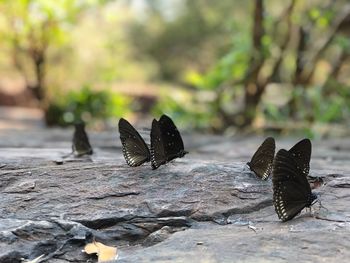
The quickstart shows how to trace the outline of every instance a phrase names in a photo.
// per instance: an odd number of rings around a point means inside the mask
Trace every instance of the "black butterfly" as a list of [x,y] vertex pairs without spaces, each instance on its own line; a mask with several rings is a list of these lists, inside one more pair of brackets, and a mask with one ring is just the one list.
[[293,146],[288,152],[292,153],[298,165],[298,169],[306,176],[308,181],[310,185],[314,186],[316,188],[322,185],[323,183],[323,179],[319,177],[313,177],[309,176],[309,174],[311,154],[312,149],[311,142],[309,139],[303,139]]
[[166,163],[176,158],[180,158],[189,152],[184,150],[184,146],[183,141],[180,134],[172,120],[166,115],[162,115],[159,121],[154,119],[152,123],[151,136],[151,161],[152,169],[157,169],[161,165]]
[[265,140],[257,150],[254,154],[250,162],[246,163],[249,167],[256,175],[264,180],[266,180],[269,176],[272,170],[272,166],[275,152],[275,142],[274,138],[270,137],[269,137],[265,139]]
[[93,152],[92,148],[89,142],[89,140],[87,134],[85,130],[85,124],[83,123],[77,123],[79,124],[75,124],[75,129],[73,137],[72,152],[73,150],[74,155],[79,156],[85,155],[86,154],[91,155]]
[[[308,147],[308,142],[301,143],[306,145],[305,152],[303,152],[299,144],[299,143],[289,151],[282,149],[277,153],[273,164],[272,178],[273,186],[273,203],[275,207],[275,210],[279,218],[283,221],[287,221],[293,218],[302,211],[305,207],[309,207],[314,204],[315,200],[317,200],[317,196],[312,192],[305,173],[306,169],[300,167],[309,167],[309,163],[302,163],[302,160],[306,161],[309,153],[312,149]],[[296,151],[295,150],[296,148],[302,151]],[[296,152],[300,152],[299,156]]]
[[122,149],[124,157],[128,165],[134,167],[139,166],[145,162],[149,162],[151,158],[149,149],[147,145],[140,135],[132,125],[125,119],[121,118],[118,124],[121,142],[122,144]]
[[302,173],[306,176],[309,174],[311,154],[311,150],[312,146],[311,145],[311,141],[308,139],[303,139],[293,146],[289,151],[293,156],[297,164],[297,167],[301,173]]

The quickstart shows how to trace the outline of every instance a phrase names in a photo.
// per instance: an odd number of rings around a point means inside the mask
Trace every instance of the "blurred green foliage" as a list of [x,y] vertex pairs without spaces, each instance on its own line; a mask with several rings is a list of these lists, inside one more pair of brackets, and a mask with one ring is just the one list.
[[66,126],[83,121],[86,123],[91,123],[98,120],[106,120],[115,117],[119,117],[123,116],[129,112],[130,98],[112,92],[106,89],[97,91],[88,86],[85,86],[81,89],[68,92],[68,94],[56,98],[55,101],[50,103],[46,112],[46,122],[50,125],[55,125]]
[[[290,39],[290,45],[283,46],[283,37],[288,31],[285,12],[284,16],[272,15],[272,11],[268,9],[265,19],[265,34],[261,36],[262,46],[258,52],[262,54],[264,62],[257,81],[261,81],[266,87],[263,92],[262,99],[258,99],[256,106],[256,116],[263,120],[263,126],[274,125],[279,129],[297,128],[298,126],[284,125],[291,122],[304,123],[301,127],[311,127],[302,129],[310,135],[314,133],[313,127],[318,123],[330,124],[335,123],[345,123],[350,120],[350,80],[347,75],[342,74],[341,68],[348,66],[347,60],[350,56],[349,48],[350,42],[349,33],[342,31],[335,21],[343,16],[341,4],[314,2],[297,5],[289,23],[293,25],[295,30],[299,27],[306,31],[305,40],[305,50],[298,50],[298,36]],[[254,54],[252,48],[252,36],[245,26],[234,26],[243,24],[235,20],[231,21],[235,31],[231,46],[227,50],[220,58],[204,72],[197,69],[186,71],[184,82],[194,89],[188,91],[189,95],[179,99],[167,93],[156,106],[157,113],[163,109],[176,116],[180,115],[187,123],[189,127],[204,128],[219,131],[228,127],[226,123],[228,118],[235,118],[243,110],[244,115],[245,93],[249,87],[247,84],[255,65],[251,63]],[[279,87],[272,98],[263,99],[270,89],[270,84]],[[297,75],[297,67],[303,66],[303,75]],[[312,74],[309,80],[302,79],[308,74]],[[264,1],[270,9],[271,2]],[[278,55],[283,52],[280,63]],[[279,67],[274,71],[274,63]],[[299,59],[303,64],[297,65]],[[313,41],[319,45],[314,47]],[[299,58],[298,52],[304,57]],[[338,65],[340,70],[335,72]],[[285,5],[286,11],[289,6]],[[343,18],[344,23],[348,20]]]
[[[151,58],[158,66],[158,77],[163,80],[183,84],[183,78],[187,70],[192,70],[205,71],[214,63],[216,59],[225,54],[231,42],[231,35],[235,28],[235,20],[245,17],[239,12],[248,7],[248,3],[241,1],[239,2],[227,0],[223,0],[213,3],[213,0],[202,0],[198,1],[184,0],[170,2],[155,0],[146,0],[147,6],[144,11],[144,15],[140,19],[136,19],[129,29],[131,42],[140,52],[140,56]],[[241,29],[247,29],[248,24],[240,23]]]
[[[325,89],[321,86],[316,86],[306,90],[300,86],[293,89],[292,97],[297,101],[297,106],[298,110],[296,118],[300,120],[315,121],[325,123],[334,123],[341,122],[348,119],[350,116],[350,107],[349,103],[350,97],[350,93],[348,87],[340,86],[338,85],[333,89],[339,91],[332,94],[325,95]],[[275,121],[284,120],[289,118],[289,114],[288,107],[278,107],[272,104],[263,105],[267,119]]]
[[[350,57],[350,15],[344,17],[348,0],[279,1],[274,0],[239,1],[185,0],[170,1],[154,0],[15,0],[2,0],[0,4],[0,35],[3,40],[0,44],[0,71],[16,79],[19,74],[29,90],[34,90],[40,86],[45,91],[39,99],[45,107],[48,124],[64,125],[82,119],[86,121],[101,118],[124,115],[130,107],[128,97],[117,95],[123,92],[138,97],[137,103],[146,98],[150,102],[157,101],[151,113],[157,114],[168,113],[183,125],[195,129],[222,132],[231,127],[262,129],[276,126],[280,130],[298,125],[286,125],[293,123],[303,123],[300,128],[310,134],[314,133],[312,126],[318,124],[346,124],[350,118],[350,79],[347,73]],[[112,87],[106,91],[98,91],[94,87]],[[125,87],[136,87],[126,91]]]
[[160,99],[153,109],[151,113],[155,116],[159,116],[162,114],[169,114],[180,126],[184,126],[191,130],[210,130],[214,124],[213,121],[215,119],[216,111],[214,110],[210,110],[211,104],[203,103],[199,97],[199,93],[190,93],[184,90],[179,90],[174,94],[176,92],[162,94]]

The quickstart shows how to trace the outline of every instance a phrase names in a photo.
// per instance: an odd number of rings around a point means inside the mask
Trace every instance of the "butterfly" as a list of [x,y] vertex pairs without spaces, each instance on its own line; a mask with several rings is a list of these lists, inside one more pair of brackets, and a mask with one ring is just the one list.
[[298,164],[298,169],[306,176],[308,181],[312,187],[310,188],[315,188],[319,187],[324,183],[322,178],[318,177],[313,177],[309,176],[310,165],[309,167],[309,165],[311,157],[311,141],[308,139],[303,139],[293,146],[288,152],[292,153]]
[[310,165],[309,165],[311,157],[311,148],[312,150],[311,141],[307,138],[300,141],[293,146],[289,151],[293,156],[297,163],[297,166],[301,173],[303,173],[306,177],[309,173]]
[[85,130],[85,124],[83,123],[77,123],[79,124],[75,124],[75,129],[73,137],[72,150],[75,156],[81,156],[86,154],[90,155],[93,154],[93,150],[90,144],[87,134]]
[[309,162],[311,154],[311,143],[307,138],[297,144],[288,151],[284,149],[279,150],[275,158],[273,165],[272,177],[273,187],[273,203],[275,207],[275,210],[279,218],[283,221],[287,221],[293,218],[298,214],[306,207],[311,207],[317,200],[317,195],[311,191],[311,188],[307,178],[309,167]]
[[179,132],[172,120],[166,115],[162,115],[158,122],[155,118],[152,123],[151,136],[151,161],[152,169],[156,169],[160,166],[176,158],[180,158],[189,152],[184,150],[184,146],[183,141]]
[[270,137],[269,137],[265,139],[265,140],[257,150],[251,159],[251,161],[247,163],[249,167],[256,175],[264,180],[266,180],[269,176],[272,170],[272,166],[275,153],[275,142],[274,138]]
[[122,149],[124,157],[128,165],[134,167],[139,166],[144,163],[150,161],[151,157],[149,149],[147,145],[143,139],[133,126],[125,119],[121,118],[119,121],[118,126],[120,135],[120,139],[122,144]]

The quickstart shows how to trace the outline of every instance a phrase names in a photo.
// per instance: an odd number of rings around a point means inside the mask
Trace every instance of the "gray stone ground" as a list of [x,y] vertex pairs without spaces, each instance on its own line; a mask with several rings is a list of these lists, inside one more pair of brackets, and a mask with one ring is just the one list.
[[[21,258],[32,259],[42,254],[46,255],[42,262],[64,263],[73,262],[96,262],[96,258],[81,252],[85,244],[93,239],[109,245],[118,246],[120,263],[149,262],[189,262],[193,263],[240,262],[350,262],[350,139],[334,139],[314,141],[310,175],[323,178],[325,184],[314,190],[328,210],[314,206],[311,212],[305,211],[293,220],[286,223],[279,222],[272,205],[271,180],[261,181],[248,171],[245,165],[264,137],[227,137],[196,135],[184,135],[185,145],[190,154],[154,171],[147,165],[132,169],[126,165],[122,156],[121,147],[117,132],[88,133],[95,153],[92,157],[69,158],[59,165],[55,162],[70,151],[72,130],[46,129],[33,129],[21,131],[0,130],[0,263],[21,262]],[[289,148],[301,138],[277,138],[277,148]]]

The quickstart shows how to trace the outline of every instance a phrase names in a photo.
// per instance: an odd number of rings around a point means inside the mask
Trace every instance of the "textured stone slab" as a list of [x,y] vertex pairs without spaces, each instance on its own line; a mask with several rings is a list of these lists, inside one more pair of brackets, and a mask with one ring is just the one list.
[[195,228],[173,234],[170,238],[154,246],[147,248],[142,248],[133,253],[121,253],[119,263],[144,262],[191,262],[220,263],[243,262],[348,262],[350,255],[350,223],[338,223],[312,219],[300,218],[293,221],[286,223],[275,222],[257,223],[253,226],[255,231],[245,225],[241,226],[237,225],[219,226],[205,224]]
[[[184,135],[184,142],[190,154],[156,170],[152,170],[148,164],[134,169],[126,166],[121,153],[117,132],[90,133],[91,141],[95,154],[90,157],[61,159],[62,156],[70,152],[71,130],[50,130],[10,131],[0,133],[0,262],[20,262],[21,258],[32,259],[42,254],[46,255],[43,262],[85,262],[92,257],[81,252],[85,243],[91,241],[93,237],[104,243],[119,247],[121,262],[196,262],[271,261],[280,262],[293,260],[314,262],[321,260],[344,262],[348,258],[350,209],[348,205],[350,200],[350,142],[345,139],[314,141],[310,176],[321,176],[326,184],[314,190],[320,195],[323,206],[329,209],[314,207],[312,216],[307,212],[287,223],[281,223],[276,216],[272,203],[271,181],[261,181],[248,171],[245,165],[263,138],[231,138],[195,135]],[[290,148],[298,139],[277,139],[277,147]]]

